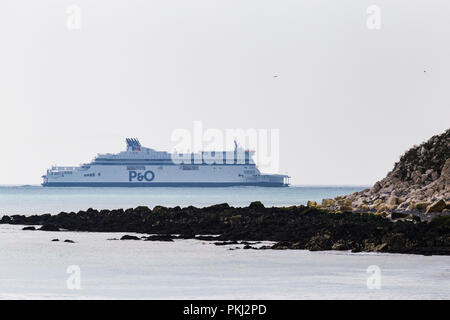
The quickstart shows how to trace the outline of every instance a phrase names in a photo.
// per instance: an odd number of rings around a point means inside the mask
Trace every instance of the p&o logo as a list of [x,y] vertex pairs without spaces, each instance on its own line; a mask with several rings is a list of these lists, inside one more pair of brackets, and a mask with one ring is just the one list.
[[138,181],[140,182],[144,181],[149,182],[153,180],[154,180],[155,176],[153,171],[149,170],[143,173],[135,171],[129,171],[129,180],[130,182],[134,181]]

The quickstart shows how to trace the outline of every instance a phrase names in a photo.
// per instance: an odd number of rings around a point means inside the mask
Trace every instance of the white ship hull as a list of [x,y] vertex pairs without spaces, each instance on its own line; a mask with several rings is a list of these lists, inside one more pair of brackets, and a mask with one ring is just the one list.
[[134,150],[135,145],[132,140],[127,151],[116,155],[111,154],[99,155],[93,162],[77,167],[57,167],[47,170],[47,174],[43,176],[43,186],[52,187],[170,187],[213,187],[236,186],[263,186],[280,187],[288,185],[288,176],[273,174],[261,174],[246,151],[246,158],[241,161],[237,158],[230,164],[223,162],[219,164],[205,164],[206,158],[202,153],[200,164],[191,163],[187,164],[178,164],[171,159],[166,152],[159,152],[139,146],[138,150]]
[[[246,185],[253,186],[257,185],[264,186],[286,186],[285,176],[279,175],[264,175],[256,174],[257,169],[253,167],[238,165],[201,165],[197,166],[175,165],[154,166],[150,165],[146,166],[140,170],[130,170],[130,166],[122,165],[91,165],[88,170],[81,167],[71,170],[59,170],[57,174],[52,174],[45,176],[43,186],[103,186],[108,187],[112,186],[125,187],[182,186],[229,186]],[[189,167],[199,168],[195,170],[184,169]]]

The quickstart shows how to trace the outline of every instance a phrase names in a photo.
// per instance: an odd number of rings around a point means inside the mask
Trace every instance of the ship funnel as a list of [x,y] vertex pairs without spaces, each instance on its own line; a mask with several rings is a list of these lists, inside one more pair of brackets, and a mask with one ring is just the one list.
[[133,150],[140,150],[141,146],[141,145],[138,139],[136,138],[126,138],[126,140],[127,148],[131,148]]

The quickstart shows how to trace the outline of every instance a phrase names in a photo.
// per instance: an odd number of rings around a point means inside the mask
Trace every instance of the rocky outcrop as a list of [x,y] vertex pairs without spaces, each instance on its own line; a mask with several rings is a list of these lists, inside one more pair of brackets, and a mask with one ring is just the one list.
[[52,224],[43,224],[43,226],[38,230],[47,231],[60,231],[58,227],[56,225]]
[[125,235],[121,237],[120,240],[140,240],[140,238],[136,236],[129,235]]
[[427,214],[431,218],[437,214],[450,212],[449,208],[450,204],[450,128],[442,134],[433,137],[426,142],[407,151],[394,166],[393,170],[383,179],[379,181],[371,188],[345,196],[338,197],[334,199],[323,199],[322,203],[315,206],[334,211],[348,211],[369,212],[386,216],[393,212],[409,212],[426,218]]
[[[122,240],[138,240],[169,241],[173,238],[180,239],[190,238],[213,241],[219,245],[245,245],[247,249],[256,249],[252,247],[253,241],[275,241],[275,245],[263,245],[259,249],[279,249],[338,250],[395,252],[400,253],[435,254],[450,254],[450,216],[438,216],[430,222],[422,222],[416,217],[401,213],[393,213],[391,217],[395,222],[378,215],[352,212],[335,213],[304,206],[280,207],[265,208],[261,203],[253,203],[249,207],[237,208],[224,204],[201,208],[192,207],[180,208],[155,207],[153,210],[146,207],[139,207],[134,209],[104,210],[100,211],[91,209],[74,213],[61,213],[56,215],[26,216],[20,215],[4,216],[0,219],[0,223],[23,225],[46,225],[48,230],[57,230],[107,232],[142,233],[150,236],[123,235]],[[345,199],[333,200],[341,206],[348,205]]]

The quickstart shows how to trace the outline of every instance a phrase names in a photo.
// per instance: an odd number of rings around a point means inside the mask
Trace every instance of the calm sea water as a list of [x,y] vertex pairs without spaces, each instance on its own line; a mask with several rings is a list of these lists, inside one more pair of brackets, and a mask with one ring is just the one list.
[[[0,299],[32,299],[36,298],[53,299],[219,299],[450,299],[450,257],[390,254],[335,252],[312,252],[301,250],[229,250],[229,246],[215,246],[212,242],[193,240],[176,240],[172,242],[132,241],[112,241],[107,239],[121,237],[123,233],[53,232],[37,231],[21,231],[22,226],[0,225]],[[66,284],[72,275],[79,275],[80,289]],[[76,243],[52,242],[53,238],[72,239]],[[377,267],[377,281],[373,281],[374,274],[367,272]]]
[[68,212],[72,211],[85,210],[89,208],[100,209],[129,208],[141,205],[152,207],[157,205],[170,206],[187,206],[191,205],[201,207],[226,202],[233,206],[246,206],[257,199],[267,206],[285,206],[305,204],[308,200],[319,201],[324,198],[333,198],[339,195],[343,195],[362,190],[366,186],[355,186],[349,187],[345,186],[294,186],[286,188],[246,187],[211,188],[69,188],[46,188],[39,186],[0,186],[0,215],[11,214],[34,214]]

